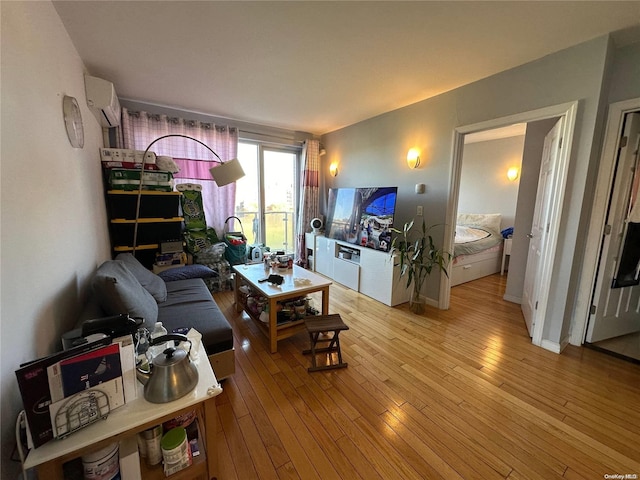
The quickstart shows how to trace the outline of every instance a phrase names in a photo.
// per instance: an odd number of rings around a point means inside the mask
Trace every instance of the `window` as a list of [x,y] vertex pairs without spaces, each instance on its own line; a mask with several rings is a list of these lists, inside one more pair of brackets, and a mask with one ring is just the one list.
[[284,250],[287,254],[295,252],[295,228],[298,192],[297,171],[299,149],[292,147],[273,147],[258,142],[240,141],[238,145],[238,157],[247,176],[237,181],[235,215],[240,219],[249,244],[257,243],[266,245],[273,251]]

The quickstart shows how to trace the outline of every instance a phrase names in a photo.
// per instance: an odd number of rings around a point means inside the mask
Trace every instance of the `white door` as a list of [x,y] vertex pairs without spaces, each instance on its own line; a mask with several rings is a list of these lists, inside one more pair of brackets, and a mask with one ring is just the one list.
[[[632,200],[637,201],[637,182],[640,175],[638,168],[638,151],[640,140],[640,112],[626,114],[623,138],[619,152],[606,223],[593,299],[593,304],[586,336],[586,342],[594,342],[634,332],[640,331],[640,286],[628,286],[620,288],[613,288],[614,282],[623,248],[627,230],[629,213]],[[635,183],[636,195],[632,195]]]
[[550,214],[554,196],[553,192],[554,176],[561,145],[562,119],[560,119],[545,137],[538,184],[534,214],[530,233],[526,236],[530,238],[529,246],[521,307],[530,336],[532,336],[533,328],[536,318],[540,288],[540,267],[547,243],[550,224]]

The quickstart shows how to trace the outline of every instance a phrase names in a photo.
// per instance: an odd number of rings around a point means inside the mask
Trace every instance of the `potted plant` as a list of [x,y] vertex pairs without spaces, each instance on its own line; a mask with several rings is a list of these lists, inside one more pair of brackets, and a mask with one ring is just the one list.
[[435,247],[432,236],[428,233],[433,226],[427,228],[423,218],[421,231],[414,230],[414,220],[405,223],[402,231],[395,229],[391,229],[402,236],[393,239],[391,252],[399,255],[399,265],[401,269],[400,277],[407,275],[406,288],[413,286],[410,302],[410,309],[413,313],[420,314],[424,312],[424,301],[421,296],[422,289],[425,281],[435,267],[443,272],[448,276],[447,268],[451,259],[452,255]]

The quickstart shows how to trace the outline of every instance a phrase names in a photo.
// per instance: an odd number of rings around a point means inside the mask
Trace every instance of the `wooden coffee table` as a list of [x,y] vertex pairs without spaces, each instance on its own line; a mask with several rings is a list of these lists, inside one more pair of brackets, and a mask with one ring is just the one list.
[[[289,269],[272,269],[266,272],[263,264],[232,266],[235,273],[235,299],[236,309],[239,313],[244,309],[256,322],[269,338],[271,353],[277,353],[277,341],[293,336],[301,331],[305,331],[304,320],[298,320],[277,324],[277,303],[283,301],[316,292],[322,292],[322,306],[321,311],[323,315],[328,315],[329,299],[329,287],[332,282],[321,276],[296,265]],[[269,317],[268,322],[263,322],[248,310],[245,305],[240,290],[241,285],[246,285],[252,290],[266,298],[269,304]],[[268,282],[258,282],[271,274],[279,274],[285,279],[281,285],[274,285]]]

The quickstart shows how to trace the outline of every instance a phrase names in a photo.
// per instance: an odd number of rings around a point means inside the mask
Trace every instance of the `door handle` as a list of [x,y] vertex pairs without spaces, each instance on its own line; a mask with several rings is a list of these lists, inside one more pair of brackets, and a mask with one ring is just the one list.
[[529,233],[525,235],[527,236],[527,237],[531,239],[532,238],[535,236],[531,233]]

